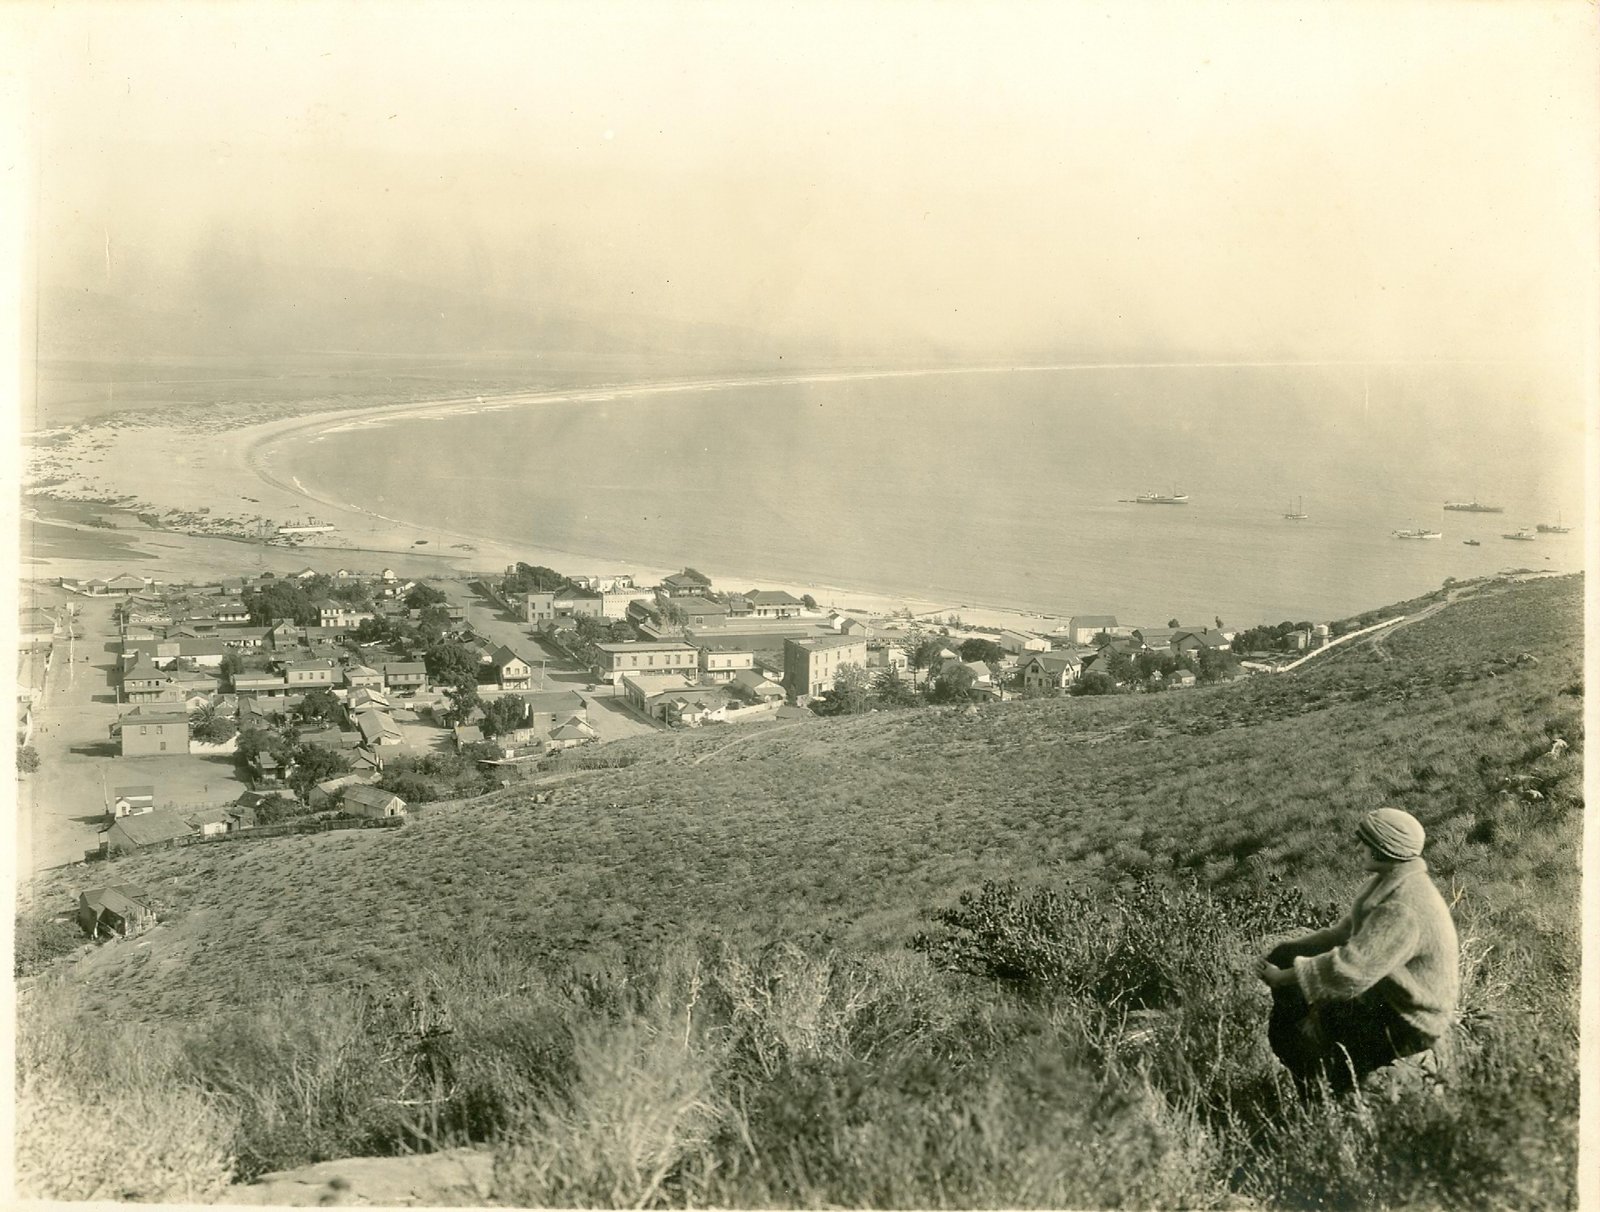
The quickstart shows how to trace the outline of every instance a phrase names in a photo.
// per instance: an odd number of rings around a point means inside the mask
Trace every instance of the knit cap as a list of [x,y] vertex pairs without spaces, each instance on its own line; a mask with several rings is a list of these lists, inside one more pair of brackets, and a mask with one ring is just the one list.
[[1425,832],[1422,825],[1410,814],[1395,807],[1384,807],[1365,814],[1357,828],[1358,837],[1384,856],[1395,861],[1404,861],[1421,856],[1425,841]]

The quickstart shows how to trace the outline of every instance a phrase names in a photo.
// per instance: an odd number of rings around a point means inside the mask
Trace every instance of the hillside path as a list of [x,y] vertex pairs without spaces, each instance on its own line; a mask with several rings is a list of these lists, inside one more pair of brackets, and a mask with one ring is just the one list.
[[693,759],[689,764],[700,765],[711,758],[722,754],[736,745],[747,744],[769,738],[779,732],[795,728],[801,725],[798,721],[784,724],[776,724],[762,731],[738,737],[719,747]]

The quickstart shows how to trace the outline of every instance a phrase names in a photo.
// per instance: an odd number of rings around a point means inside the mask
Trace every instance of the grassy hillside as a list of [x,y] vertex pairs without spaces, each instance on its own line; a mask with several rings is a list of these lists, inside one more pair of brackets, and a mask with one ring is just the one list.
[[[165,921],[145,940],[56,961],[26,980],[23,1068],[101,1102],[125,1039],[140,1038],[186,1116],[213,1116],[238,1173],[324,1156],[469,1139],[498,1141],[506,1190],[525,1202],[948,1205],[1473,1204],[1518,1192],[1518,1203],[1569,1204],[1576,1091],[1577,847],[1581,810],[1581,580],[1475,587],[1438,614],[1280,677],[1166,695],[1016,703],[628,741],[638,764],[565,782],[541,805],[523,790],[420,813],[404,830],[233,844],[119,861],[113,876],[160,891]],[[1467,1024],[1447,1094],[1398,1090],[1395,1102],[1303,1106],[1282,1090],[1261,1039],[1267,1000],[1249,971],[1269,937],[1321,922],[1361,881],[1349,838],[1359,812],[1383,802],[1403,804],[1428,826],[1434,876],[1453,898],[1471,968]],[[1006,919],[1006,947],[1050,949],[1052,979],[1017,982],[943,971],[938,938],[992,947],[981,913]],[[1109,985],[1088,936],[1112,936],[1144,984]],[[33,913],[67,908],[83,871],[43,880]],[[1085,918],[1030,900],[1032,889],[1068,890],[1101,907]],[[97,1023],[94,1063],[51,1044],[82,1028],[78,1015]],[[932,917],[987,881],[1010,881],[966,916]]]

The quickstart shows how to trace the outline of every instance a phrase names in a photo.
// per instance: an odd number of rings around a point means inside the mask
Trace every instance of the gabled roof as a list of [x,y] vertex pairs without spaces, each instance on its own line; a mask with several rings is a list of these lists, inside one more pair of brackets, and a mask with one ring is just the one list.
[[192,834],[195,830],[181,814],[170,810],[158,810],[148,813],[121,818],[111,828],[119,829],[134,845],[152,845]]
[[375,808],[385,808],[394,802],[404,808],[406,801],[393,793],[371,785],[349,786],[345,791],[345,801],[347,805],[352,804]]
[[1084,615],[1082,616],[1071,616],[1070,625],[1074,630],[1084,627],[1106,628],[1117,626],[1116,616],[1102,615]]
[[802,602],[785,591],[779,590],[752,590],[743,595],[754,605],[787,605],[799,607],[804,606]]
[[1066,669],[1081,666],[1084,661],[1075,653],[1060,651],[1045,653],[1034,653],[1024,665],[1038,665],[1047,671],[1056,672]]
[[493,663],[498,667],[503,667],[513,661],[518,661],[524,664],[529,664],[526,660],[507,646],[501,645],[493,649],[490,655]]
[[1214,629],[1182,629],[1173,634],[1172,643],[1176,645],[1191,637],[1204,647],[1219,648],[1230,647],[1231,643],[1221,632]]
[[385,675],[413,675],[426,673],[426,665],[422,662],[388,662],[383,665],[383,671]]
[[80,903],[97,914],[106,909],[124,918],[140,913],[152,912],[147,893],[138,885],[122,884],[87,890],[80,894]]
[[663,579],[663,584],[675,587],[689,587],[693,586],[708,587],[712,584],[710,579],[694,570],[686,569],[681,572],[669,575]]
[[361,732],[363,740],[369,742],[375,739],[387,736],[399,738],[403,735],[399,727],[389,715],[376,708],[372,708],[356,713],[353,721]]

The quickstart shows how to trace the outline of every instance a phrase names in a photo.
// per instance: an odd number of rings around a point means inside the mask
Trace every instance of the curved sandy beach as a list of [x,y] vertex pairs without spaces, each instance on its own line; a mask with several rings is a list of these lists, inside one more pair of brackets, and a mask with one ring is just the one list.
[[[36,437],[28,461],[28,481],[52,480],[43,494],[66,499],[119,500],[162,518],[169,531],[146,532],[174,539],[171,530],[247,537],[259,534],[262,521],[284,523],[312,516],[337,528],[289,547],[272,544],[266,550],[321,564],[335,553],[408,556],[444,561],[457,572],[496,572],[519,560],[572,573],[626,571],[648,584],[678,568],[649,567],[600,540],[584,552],[542,546],[534,535],[524,543],[418,525],[304,486],[280,468],[287,446],[328,432],[383,425],[414,418],[525,407],[561,402],[614,401],[668,394],[879,378],[998,373],[1014,370],[1059,368],[998,366],[800,373],[778,376],[732,376],[591,386],[330,409],[284,403],[268,421],[250,419],[271,408],[254,407],[250,412],[187,408],[128,414]],[[937,602],[833,585],[779,581],[751,569],[725,568],[686,552],[683,561],[700,567],[720,585],[808,592],[825,604],[883,613],[908,609],[917,614],[960,612],[966,622],[1044,630],[1060,620],[995,604]]]

